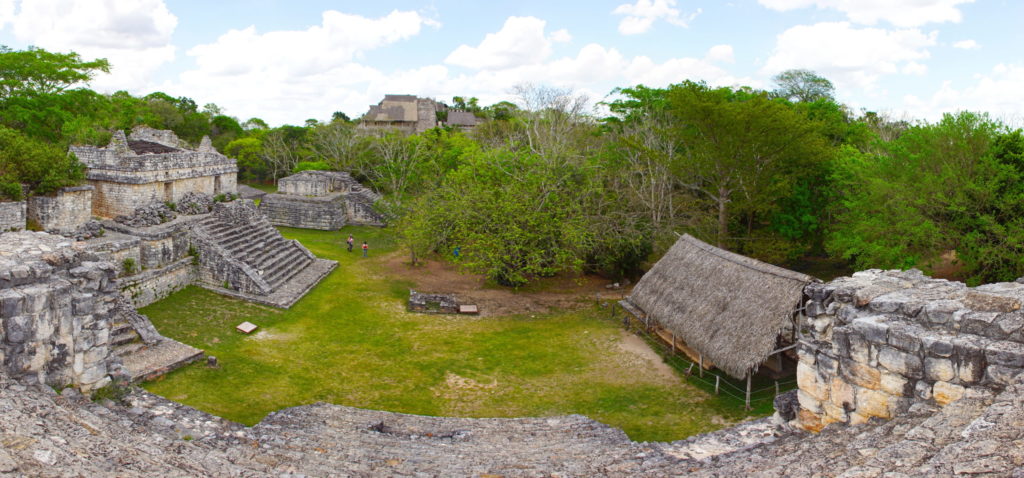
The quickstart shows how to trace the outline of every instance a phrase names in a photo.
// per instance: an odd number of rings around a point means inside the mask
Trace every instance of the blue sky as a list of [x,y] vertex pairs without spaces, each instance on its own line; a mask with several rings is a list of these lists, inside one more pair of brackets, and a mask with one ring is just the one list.
[[570,88],[601,102],[614,87],[640,83],[658,87],[688,79],[706,81],[712,85],[772,88],[771,76],[788,68],[811,68],[836,83],[838,98],[854,108],[885,112],[898,118],[936,119],[949,110],[982,110],[1020,126],[1024,120],[1024,0],[736,0],[732,2],[687,0],[536,1],[406,1],[246,0],[0,0],[0,43],[19,49],[30,45],[110,59],[115,71],[95,79],[90,86],[102,91],[127,90],[138,95],[156,91],[194,98],[200,105],[213,101],[238,118],[261,117],[272,124],[301,123],[307,118],[326,119],[339,109],[356,118],[386,93],[416,94],[448,101],[454,95],[477,96],[483,104],[515,99],[511,89],[523,83]]

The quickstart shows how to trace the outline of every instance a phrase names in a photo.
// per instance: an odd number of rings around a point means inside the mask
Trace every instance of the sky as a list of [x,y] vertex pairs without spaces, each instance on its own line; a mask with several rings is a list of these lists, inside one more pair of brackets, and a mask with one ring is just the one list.
[[449,102],[453,96],[478,97],[481,105],[515,99],[513,88],[525,84],[570,89],[589,96],[594,104],[610,99],[614,88],[638,84],[659,88],[686,80],[704,81],[713,86],[747,86],[771,90],[773,76],[790,68],[810,69],[834,82],[838,99],[853,108],[886,113],[898,119],[938,120],[944,112],[983,111],[1017,126],[1024,126],[1024,0],[517,0],[352,1],[348,0],[0,0],[0,44],[19,49],[33,45],[53,51],[76,51],[86,58],[108,58],[113,71],[96,77],[89,86],[104,93],[125,90],[141,96],[155,91],[192,98],[197,104],[215,103],[240,121],[259,116],[272,125],[301,124],[308,119],[328,120],[336,110],[358,118],[387,94],[414,94]]

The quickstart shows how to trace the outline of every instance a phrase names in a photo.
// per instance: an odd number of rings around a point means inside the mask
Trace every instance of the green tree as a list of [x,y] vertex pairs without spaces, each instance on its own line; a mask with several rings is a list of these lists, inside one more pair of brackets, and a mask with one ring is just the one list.
[[824,99],[825,100],[834,101],[834,87],[832,82],[812,71],[804,69],[791,69],[774,76],[773,80],[778,87],[773,93],[777,97],[799,102],[812,102]]
[[97,72],[109,72],[110,66],[106,59],[85,61],[76,53],[56,53],[33,47],[23,50],[14,50],[0,44],[0,102],[15,96],[49,95],[61,92],[72,86],[89,81]]
[[19,200],[22,193],[20,185],[24,185],[30,195],[51,193],[62,187],[75,185],[84,180],[84,167],[73,154],[68,153],[63,147],[32,139],[14,130],[0,127],[0,194],[10,199]]

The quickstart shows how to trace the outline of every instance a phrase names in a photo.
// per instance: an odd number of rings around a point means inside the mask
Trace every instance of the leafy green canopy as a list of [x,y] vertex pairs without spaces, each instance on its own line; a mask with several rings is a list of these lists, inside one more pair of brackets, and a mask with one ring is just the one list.
[[32,139],[11,129],[0,127],[0,196],[15,201],[23,198],[22,184],[29,194],[49,194],[60,188],[77,184],[84,179],[84,167],[73,154],[67,152],[64,148]]

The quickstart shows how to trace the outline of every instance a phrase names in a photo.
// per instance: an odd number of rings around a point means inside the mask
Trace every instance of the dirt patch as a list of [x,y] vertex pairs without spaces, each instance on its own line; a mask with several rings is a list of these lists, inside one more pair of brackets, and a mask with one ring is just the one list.
[[389,277],[413,282],[413,289],[425,293],[455,293],[462,303],[471,303],[479,306],[481,316],[494,316],[520,314],[539,314],[591,305],[597,301],[612,302],[622,299],[629,293],[629,289],[611,290],[605,287],[613,281],[596,276],[586,275],[577,277],[561,276],[543,279],[525,289],[516,290],[488,285],[484,276],[461,272],[454,264],[439,260],[428,260],[415,267],[410,265],[408,255],[399,252],[383,257],[383,267]]
[[642,358],[644,362],[648,362],[658,376],[673,382],[679,382],[680,379],[674,370],[667,364],[662,359],[644,340],[632,333],[622,330],[620,332],[621,340],[619,344],[620,349],[624,351],[638,356]]

